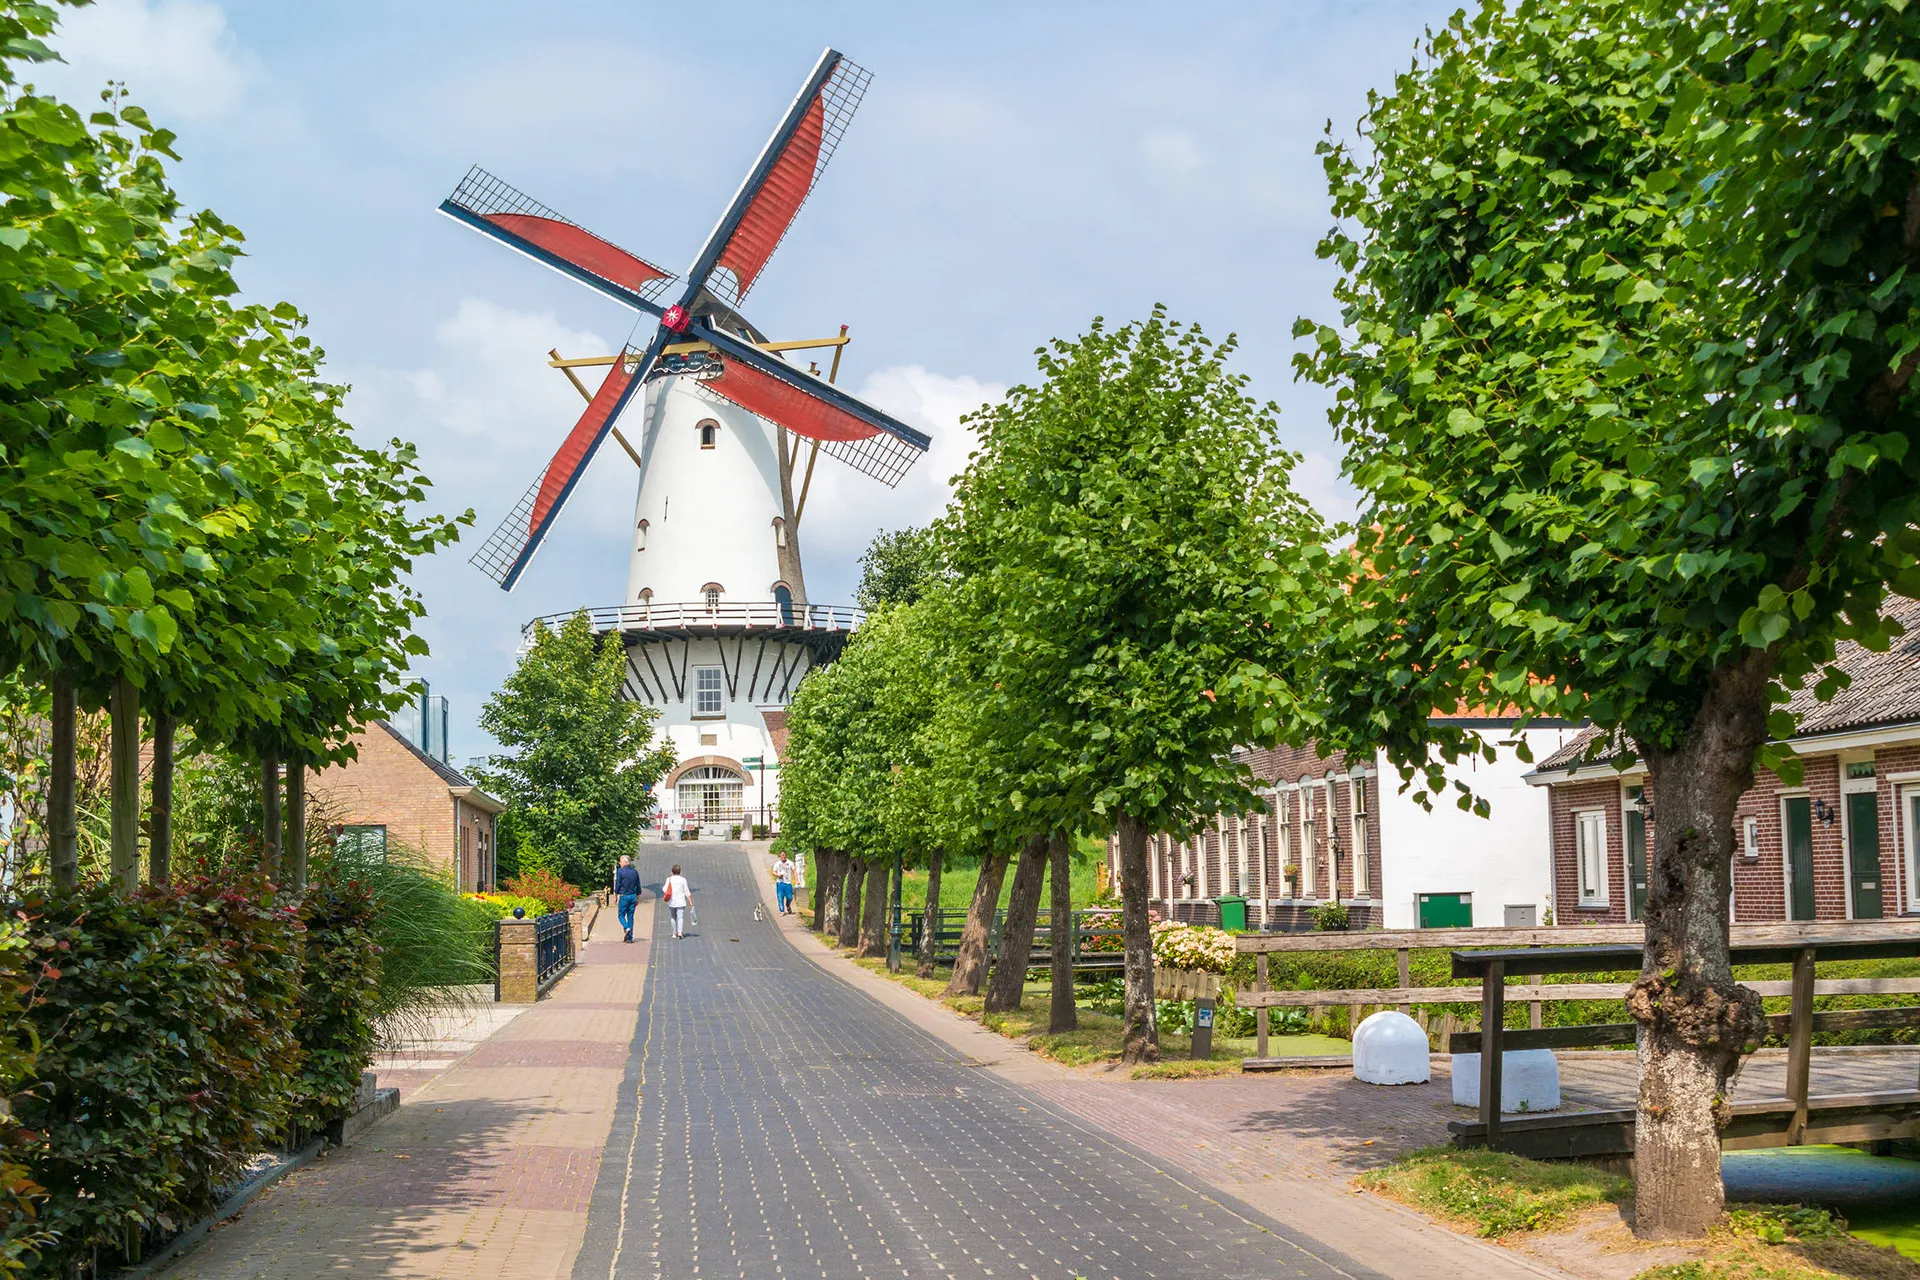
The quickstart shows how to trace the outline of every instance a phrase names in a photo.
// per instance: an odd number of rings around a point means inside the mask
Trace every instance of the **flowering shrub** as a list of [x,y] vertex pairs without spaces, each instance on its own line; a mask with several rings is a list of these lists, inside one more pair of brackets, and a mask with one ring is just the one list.
[[[1083,940],[1081,947],[1083,953],[1116,953],[1124,950],[1124,942],[1121,932],[1123,918],[1119,908],[1107,909],[1091,909],[1082,914],[1082,927],[1092,935]],[[1159,908],[1149,908],[1150,926],[1159,924],[1163,917]]]
[[567,882],[551,870],[541,868],[503,881],[502,887],[507,894],[527,898],[538,899],[543,905],[545,912],[565,912],[583,895],[578,887]]
[[1218,974],[1228,973],[1236,960],[1232,934],[1209,926],[1194,926],[1175,921],[1166,921],[1152,926],[1154,956],[1156,965],[1168,968]]
[[515,908],[522,908],[529,918],[537,917],[549,910],[541,898],[505,893],[467,894],[462,897],[483,911],[488,920],[511,917]]

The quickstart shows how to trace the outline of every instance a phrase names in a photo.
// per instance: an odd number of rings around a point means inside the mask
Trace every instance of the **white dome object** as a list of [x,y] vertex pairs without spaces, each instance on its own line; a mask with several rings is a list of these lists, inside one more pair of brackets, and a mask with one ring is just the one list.
[[[1502,1113],[1526,1113],[1556,1110],[1562,1105],[1557,1061],[1551,1049],[1504,1051],[1502,1067],[1501,1108]],[[1453,1102],[1477,1109],[1480,1105],[1480,1053],[1454,1054],[1451,1061]]]
[[1411,1017],[1394,1011],[1379,1011],[1363,1020],[1353,1034],[1353,1065],[1355,1079],[1375,1085],[1394,1085],[1424,1083],[1430,1079],[1430,1057],[1427,1035]]

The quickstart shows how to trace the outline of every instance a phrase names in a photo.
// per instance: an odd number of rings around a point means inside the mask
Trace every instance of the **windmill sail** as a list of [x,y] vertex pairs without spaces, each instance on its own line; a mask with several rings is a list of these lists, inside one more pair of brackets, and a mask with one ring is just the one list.
[[718,225],[695,275],[705,269],[704,284],[718,297],[734,307],[745,297],[825,170],[871,81],[871,73],[832,50],[826,51]]
[[440,207],[442,212],[532,258],[629,305],[657,316],[661,310],[658,300],[675,279],[674,273],[647,261],[578,225],[475,165]]
[[544,471],[505,520],[469,560],[502,587],[510,590],[533,556],[596,449],[609,431],[634,386],[638,353],[629,348],[610,367],[605,380]]

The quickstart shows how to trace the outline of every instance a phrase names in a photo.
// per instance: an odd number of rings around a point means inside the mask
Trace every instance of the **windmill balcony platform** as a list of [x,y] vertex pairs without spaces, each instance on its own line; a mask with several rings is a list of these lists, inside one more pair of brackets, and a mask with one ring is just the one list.
[[[850,606],[724,601],[714,604],[702,601],[678,603],[647,603],[586,609],[593,630],[602,634],[618,632],[638,642],[650,638],[693,639],[718,636],[747,637],[802,634],[809,637],[845,637],[864,620],[864,610]],[[523,646],[530,643],[536,627],[558,630],[574,614],[558,613],[534,619],[523,626]]]

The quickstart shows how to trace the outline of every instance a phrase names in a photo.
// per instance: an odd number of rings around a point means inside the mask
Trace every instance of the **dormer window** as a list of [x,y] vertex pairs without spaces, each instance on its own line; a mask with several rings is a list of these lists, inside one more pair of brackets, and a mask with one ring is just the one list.
[[697,425],[700,449],[712,449],[716,447],[719,425],[715,419],[703,419]]
[[722,595],[722,587],[716,583],[708,583],[702,589],[706,608],[711,613],[717,613]]

